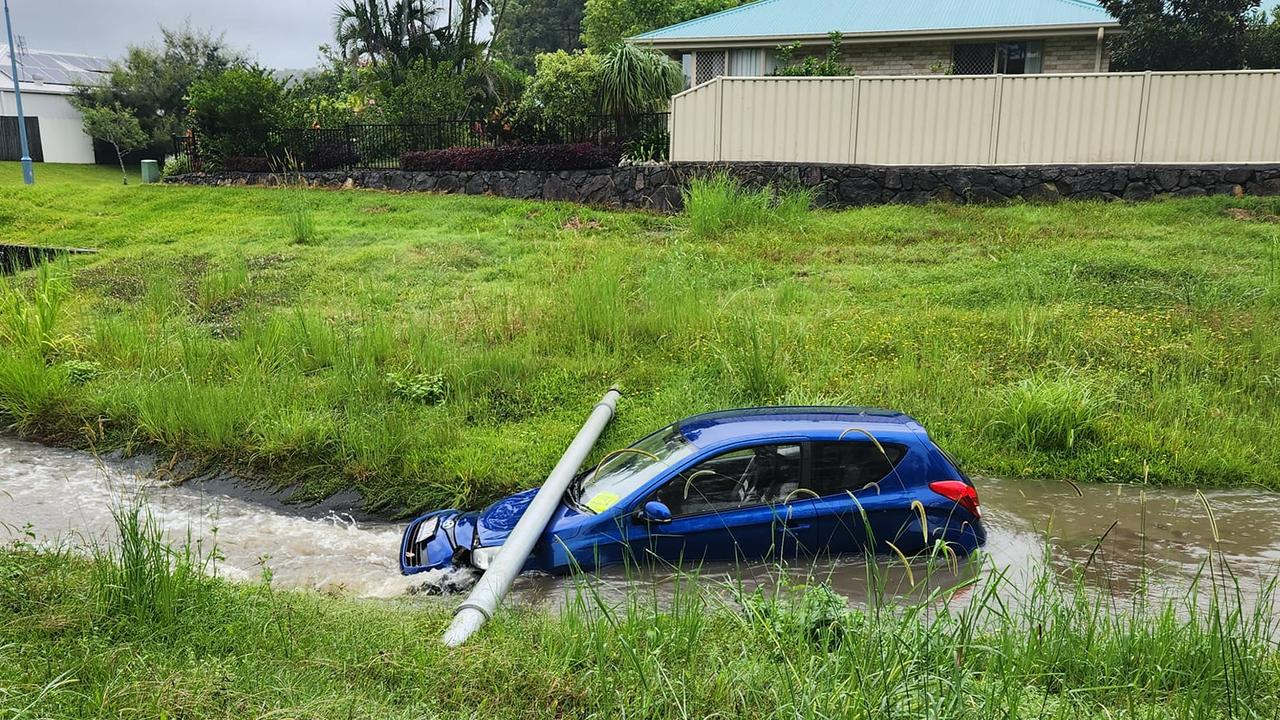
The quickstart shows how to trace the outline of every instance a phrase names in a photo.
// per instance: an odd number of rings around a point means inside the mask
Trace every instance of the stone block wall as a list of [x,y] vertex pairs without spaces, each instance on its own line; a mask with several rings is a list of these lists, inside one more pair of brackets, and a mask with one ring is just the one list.
[[[567,201],[605,207],[644,209],[660,212],[678,212],[682,206],[682,191],[691,178],[727,171],[749,186],[800,187],[812,189],[818,206],[843,207],[890,203],[919,204],[930,202],[983,203],[1022,200],[1049,202],[1064,200],[1141,201],[1160,196],[1251,195],[1280,195],[1280,165],[1187,165],[923,166],[884,166],[759,163],[677,163],[574,171],[459,171],[413,172],[390,170],[304,172],[303,177],[314,187],[421,191]],[[216,173],[167,177],[165,182],[198,185],[283,185],[283,177],[267,173]]]

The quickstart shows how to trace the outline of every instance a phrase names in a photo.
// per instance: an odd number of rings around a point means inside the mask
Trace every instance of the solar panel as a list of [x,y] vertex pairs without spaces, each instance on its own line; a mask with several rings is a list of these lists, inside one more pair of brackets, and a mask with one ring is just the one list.
[[[65,85],[92,83],[98,81],[110,68],[110,61],[104,58],[91,57],[35,51],[27,51],[18,58],[20,80],[24,82],[41,82],[50,84]],[[9,77],[7,70],[0,70],[5,77]]]

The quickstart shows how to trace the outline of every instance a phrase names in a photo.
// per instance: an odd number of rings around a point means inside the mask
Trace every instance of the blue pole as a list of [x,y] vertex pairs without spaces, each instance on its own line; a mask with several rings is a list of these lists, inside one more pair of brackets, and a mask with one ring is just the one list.
[[8,0],[4,0],[4,11],[10,58],[21,150],[22,154],[21,160],[24,184],[32,186],[35,182],[32,161],[29,152],[28,140],[25,124],[25,117],[23,112],[18,69],[17,65]]

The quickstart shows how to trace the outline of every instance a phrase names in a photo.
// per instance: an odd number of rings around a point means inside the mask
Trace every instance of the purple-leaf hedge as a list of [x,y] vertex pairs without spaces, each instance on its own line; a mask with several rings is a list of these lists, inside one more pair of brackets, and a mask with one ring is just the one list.
[[482,148],[458,148],[407,152],[401,155],[401,169],[409,171],[459,170],[571,170],[616,167],[621,157],[621,148],[587,143],[545,145],[506,145]]

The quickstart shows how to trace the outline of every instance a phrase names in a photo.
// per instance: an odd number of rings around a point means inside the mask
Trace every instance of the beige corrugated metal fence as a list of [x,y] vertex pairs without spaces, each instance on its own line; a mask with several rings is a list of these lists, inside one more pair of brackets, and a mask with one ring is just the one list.
[[770,161],[899,165],[1104,163],[1251,163],[1280,161],[1280,71],[1076,74],[1070,75],[793,78],[789,77],[720,77],[674,96],[671,108],[671,159],[677,161]]

